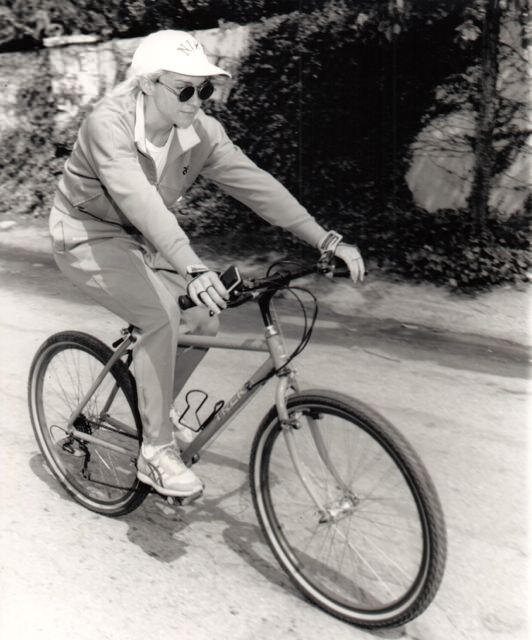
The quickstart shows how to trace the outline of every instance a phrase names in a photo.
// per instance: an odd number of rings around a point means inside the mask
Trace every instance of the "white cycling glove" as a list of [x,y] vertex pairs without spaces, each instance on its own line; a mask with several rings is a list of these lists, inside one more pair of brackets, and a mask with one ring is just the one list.
[[218,314],[228,306],[225,301],[229,298],[229,294],[215,271],[210,270],[202,265],[192,265],[187,268],[187,272],[192,279],[187,283],[187,294],[196,306],[208,308],[214,314]]
[[365,270],[364,262],[359,250],[356,246],[342,242],[342,236],[338,233],[334,231],[329,231],[322,239],[318,245],[318,249],[322,252],[330,251],[335,256],[341,259],[347,265],[352,279],[355,284],[364,280]]

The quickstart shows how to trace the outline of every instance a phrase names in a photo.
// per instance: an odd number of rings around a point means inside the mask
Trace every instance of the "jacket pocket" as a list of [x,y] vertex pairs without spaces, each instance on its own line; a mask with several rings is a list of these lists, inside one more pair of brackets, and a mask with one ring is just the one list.
[[87,241],[89,238],[88,233],[81,222],[71,219],[66,216],[62,216],[62,219],[54,222],[50,228],[50,233],[52,240],[52,247],[54,252],[59,253],[63,253],[72,249],[76,246]]
[[65,250],[65,242],[64,235],[63,222],[57,222],[51,227],[50,231],[52,242],[52,248],[55,253],[63,253]]

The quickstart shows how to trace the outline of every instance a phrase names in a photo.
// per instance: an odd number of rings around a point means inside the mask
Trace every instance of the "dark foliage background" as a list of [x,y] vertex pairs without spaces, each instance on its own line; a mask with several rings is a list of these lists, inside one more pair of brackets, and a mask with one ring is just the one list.
[[[299,2],[288,0],[234,2],[229,0],[172,1],[130,0],[123,2],[82,1],[57,3],[15,0],[9,12],[0,9],[0,47],[38,46],[43,36],[55,33],[98,32],[111,36],[134,36],[162,28],[210,28],[220,20],[244,22],[257,21],[252,30],[252,46],[239,71],[237,84],[226,104],[212,103],[207,108],[225,124],[232,138],[261,166],[282,181],[325,227],[338,229],[360,245],[365,255],[380,269],[465,290],[478,290],[502,283],[524,279],[530,265],[526,232],[531,206],[503,223],[495,210],[487,212],[486,223],[481,231],[472,222],[468,210],[429,213],[415,206],[405,180],[414,140],[429,118],[451,112],[459,103],[478,108],[480,38],[464,37],[464,29],[477,30],[483,16],[481,1],[466,5],[458,0],[410,1],[399,10],[394,3],[340,0]],[[42,65],[42,85],[24,87],[19,93],[19,112],[27,114],[18,131],[2,139],[0,212],[45,214],[52,191],[74,140],[80,117],[59,134],[52,128],[54,106],[45,60],[36,56],[35,63]],[[232,251],[303,250],[289,235],[258,221],[255,215],[200,180],[190,192],[185,206],[176,215],[192,237]],[[511,127],[511,116],[519,106],[501,96],[498,108],[498,171],[506,167],[526,139],[526,132]],[[47,17],[39,23],[34,17],[44,9]]]
[[218,22],[235,22],[241,24],[253,22],[279,14],[286,14],[297,10],[309,12],[324,5],[327,0],[129,0],[9,0],[5,7],[0,7],[0,51],[16,50],[42,46],[42,39],[46,36],[97,33],[106,37],[130,37],[141,36],[161,28],[178,28],[186,30],[207,29],[218,26]]
[[[327,228],[340,229],[383,269],[415,279],[425,279],[455,288],[473,290],[523,278],[529,265],[525,230],[530,213],[529,209],[503,223],[492,210],[482,233],[474,226],[467,210],[430,213],[416,207],[404,178],[411,160],[410,149],[428,114],[446,114],[460,101],[474,102],[477,91],[479,40],[460,41],[459,28],[470,18],[462,2],[434,1],[430,20],[424,3],[417,3],[407,14],[393,17],[382,3],[351,3],[341,0],[325,4],[319,11],[309,14],[298,12],[269,19],[255,29],[254,44],[228,102],[211,106],[216,116],[223,121],[231,135],[258,164],[276,175]],[[205,185],[197,187],[190,209],[207,198],[217,218],[214,233],[224,234],[228,242],[249,246],[249,237],[257,238],[253,216]],[[499,162],[511,147],[514,154],[524,140],[516,140],[513,130],[506,135],[508,101],[501,100],[499,131]],[[290,244],[291,238],[264,225],[259,236],[264,248]],[[211,214],[187,224],[191,233],[204,236],[213,226]],[[435,89],[447,87],[448,100],[435,105]]]

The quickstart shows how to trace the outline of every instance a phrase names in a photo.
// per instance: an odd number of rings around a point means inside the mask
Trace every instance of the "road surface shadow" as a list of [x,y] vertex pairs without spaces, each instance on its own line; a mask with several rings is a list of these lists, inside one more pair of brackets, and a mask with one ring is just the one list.
[[[204,551],[208,549],[211,534],[203,530],[202,524],[220,523],[223,527],[222,537],[226,545],[255,571],[270,583],[286,591],[301,601],[308,602],[304,596],[296,589],[273,558],[256,521],[250,521],[239,516],[250,515],[254,519],[255,515],[252,509],[247,479],[227,494],[210,497],[208,492],[203,498],[187,507],[171,506],[157,494],[150,494],[140,507],[119,519],[128,524],[127,539],[149,556],[162,563],[174,563],[187,553],[188,548],[201,546]],[[40,453],[36,453],[29,460],[30,469],[49,489],[62,499],[81,508],[52,474]],[[202,457],[204,461],[225,468],[229,467],[239,471],[247,471],[247,465],[234,458],[207,451]],[[376,637],[394,639],[406,636],[406,626],[380,630],[363,630],[368,634]],[[229,511],[234,508],[235,497],[241,507],[236,514]],[[191,530],[197,522],[197,530]]]
[[[172,563],[184,554],[189,545],[188,536],[181,536],[189,526],[195,523],[208,523],[219,522],[226,526],[222,534],[228,546],[270,581],[298,594],[274,563],[267,561],[253,550],[253,546],[258,544],[267,549],[260,530],[257,524],[243,521],[223,508],[221,503],[241,494],[247,492],[247,482],[228,493],[214,498],[207,493],[202,499],[186,507],[168,504],[165,499],[155,493],[151,493],[140,507],[133,512],[120,517],[121,521],[127,522],[129,527],[127,534],[128,539],[150,556],[162,562]],[[48,468],[41,453],[36,453],[29,460],[29,468],[49,489],[62,499],[83,509],[64,488]],[[202,458],[215,464],[223,463],[223,467],[232,466],[237,470],[248,469],[245,464],[218,454],[206,453]]]

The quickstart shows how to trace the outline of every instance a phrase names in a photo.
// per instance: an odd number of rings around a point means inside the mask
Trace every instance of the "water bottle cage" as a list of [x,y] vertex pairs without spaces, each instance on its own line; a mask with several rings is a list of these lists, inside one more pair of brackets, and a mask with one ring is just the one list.
[[[179,424],[193,431],[198,432],[205,428],[222,408],[225,403],[223,399],[216,402],[212,411],[203,420],[200,416],[200,412],[209,397],[205,391],[197,389],[193,389],[188,391],[185,397],[186,407],[178,418]],[[196,423],[194,426],[184,421],[184,419],[187,414],[192,415],[192,413]],[[195,401],[191,399],[193,394],[199,394],[200,398]],[[198,404],[194,409],[193,404]]]

